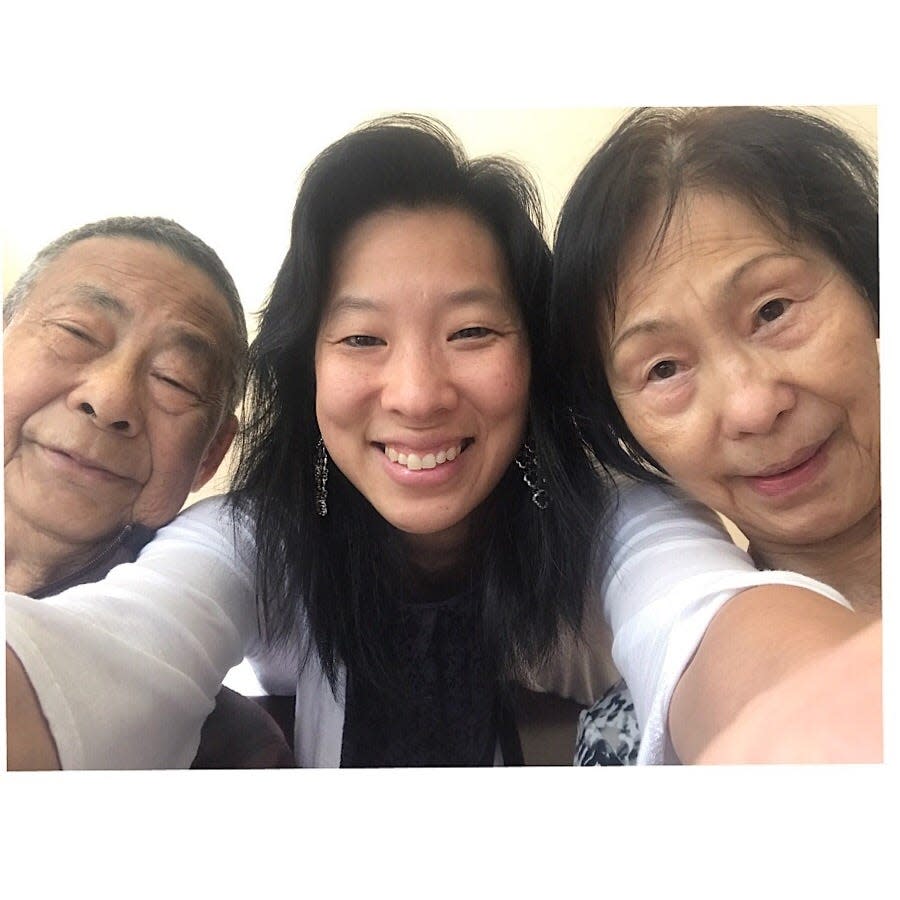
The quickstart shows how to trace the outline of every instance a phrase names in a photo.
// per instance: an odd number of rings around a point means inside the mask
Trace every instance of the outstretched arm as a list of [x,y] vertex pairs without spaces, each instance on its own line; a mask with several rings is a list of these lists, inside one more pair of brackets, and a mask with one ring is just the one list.
[[[876,659],[870,642],[868,663],[837,679],[836,662],[824,667],[828,653],[839,657],[845,644],[866,623],[834,589],[796,573],[756,571],[747,555],[735,547],[713,513],[671,491],[631,483],[623,489],[608,548],[600,559],[604,613],[614,632],[613,657],[633,696],[642,732],[639,763],[714,761],[737,761],[738,748],[769,743],[772,761],[789,761],[804,745],[815,758],[849,761],[836,742],[855,739],[847,725],[836,723],[845,736],[810,729],[813,710],[783,723],[779,742],[774,741],[766,716],[782,704],[799,706],[816,689],[820,705],[844,690],[870,699],[880,687],[880,654]],[[881,734],[880,701],[870,704],[859,726],[863,733],[852,753],[856,760],[873,758],[879,751]]]
[[8,645],[6,651],[7,750],[7,767],[9,771],[26,770],[53,770],[61,768],[55,743],[33,687],[20,661]]
[[147,545],[136,562],[117,567],[100,583],[81,585],[53,597],[36,600],[14,594],[6,594],[7,640],[33,687],[32,703],[13,663],[13,685],[24,705],[13,708],[8,722],[9,734],[34,735],[34,742],[19,745],[26,756],[17,758],[17,766],[36,767],[47,761],[33,714],[35,696],[55,745],[59,764],[66,769],[188,768],[197,750],[202,724],[212,709],[224,675],[239,661],[256,632],[253,540],[244,526],[236,529],[220,501],[204,501],[179,517]]
[[881,684],[882,626],[806,590],[768,586],[745,591],[726,604],[714,619],[674,693],[668,718],[673,746],[681,761],[704,763],[859,763],[883,761]]

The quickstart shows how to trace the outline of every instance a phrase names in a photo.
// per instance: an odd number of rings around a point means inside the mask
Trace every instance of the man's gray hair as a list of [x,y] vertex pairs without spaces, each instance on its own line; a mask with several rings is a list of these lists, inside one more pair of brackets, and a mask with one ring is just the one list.
[[53,241],[42,249],[12,287],[3,301],[3,322],[4,328],[21,309],[38,278],[48,265],[64,251],[78,242],[95,237],[129,238],[143,240],[167,248],[179,257],[207,274],[227,302],[232,313],[235,343],[231,361],[232,378],[226,394],[226,409],[233,411],[240,399],[246,375],[248,335],[243,307],[235,283],[219,257],[206,243],[175,221],[159,217],[113,217],[78,227]]

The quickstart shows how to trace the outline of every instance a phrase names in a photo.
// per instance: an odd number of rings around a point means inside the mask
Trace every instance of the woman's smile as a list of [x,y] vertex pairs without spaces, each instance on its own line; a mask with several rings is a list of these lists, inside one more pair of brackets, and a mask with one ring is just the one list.
[[764,496],[775,498],[788,497],[814,482],[819,474],[824,471],[828,463],[828,439],[798,451],[789,461],[770,467],[762,474],[746,476],[745,479],[752,489]]

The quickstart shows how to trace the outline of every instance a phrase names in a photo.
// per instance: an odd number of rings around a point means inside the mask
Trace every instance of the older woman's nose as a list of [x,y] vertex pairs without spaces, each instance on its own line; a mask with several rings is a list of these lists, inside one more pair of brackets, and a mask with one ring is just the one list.
[[716,376],[720,378],[722,427],[727,437],[735,439],[748,434],[766,434],[772,430],[780,416],[794,407],[796,403],[796,390],[775,368],[761,360],[748,358],[732,361],[730,365],[721,366]]
[[437,414],[454,408],[459,399],[450,368],[442,354],[416,348],[395,351],[385,369],[381,397],[382,406],[389,411],[395,412],[410,420],[428,420]]
[[130,436],[138,432],[141,426],[142,418],[137,371],[125,360],[106,356],[94,362],[86,371],[85,375],[69,395],[69,407],[87,416],[96,427]]

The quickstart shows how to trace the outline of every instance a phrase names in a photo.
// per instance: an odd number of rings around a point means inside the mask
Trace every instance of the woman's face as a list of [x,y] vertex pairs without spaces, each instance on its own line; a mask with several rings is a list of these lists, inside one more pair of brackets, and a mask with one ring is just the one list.
[[529,348],[523,322],[510,288],[501,251],[489,230],[463,211],[439,207],[421,210],[387,209],[360,220],[349,231],[336,253],[331,288],[316,343],[317,417],[323,440],[334,463],[391,525],[418,538],[414,543],[427,550],[457,547],[465,535],[469,517],[495,487],[522,444],[526,420],[529,388]]
[[630,245],[620,279],[618,306],[605,356],[607,373],[617,404],[635,437],[683,489],[736,522],[756,550],[812,543],[838,535],[859,522],[879,504],[879,396],[876,336],[871,307],[845,273],[823,253],[807,243],[790,243],[745,204],[720,194],[697,192],[686,197],[657,256],[646,256],[658,220],[650,220]]

